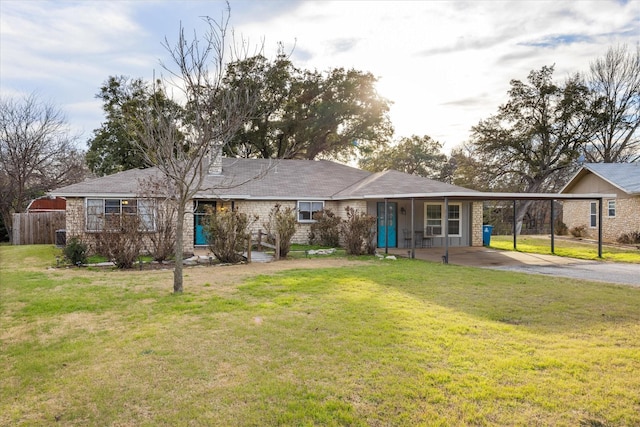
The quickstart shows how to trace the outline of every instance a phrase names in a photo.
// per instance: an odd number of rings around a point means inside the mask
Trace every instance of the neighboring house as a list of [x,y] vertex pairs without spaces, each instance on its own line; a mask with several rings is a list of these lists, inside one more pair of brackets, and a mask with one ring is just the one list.
[[[404,238],[406,232],[411,230],[431,234],[428,242],[434,246],[445,246],[445,230],[448,234],[448,246],[482,246],[482,201],[477,199],[463,199],[465,195],[480,194],[468,189],[392,170],[374,173],[328,161],[249,159],[225,158],[212,164],[218,170],[211,170],[205,179],[204,185],[193,200],[192,210],[185,219],[185,252],[192,253],[195,246],[207,245],[201,223],[207,206],[218,210],[233,209],[249,214],[257,214],[260,218],[252,228],[261,229],[275,203],[296,208],[298,225],[293,241],[306,244],[315,211],[328,208],[341,217],[346,217],[345,208],[350,207],[378,218],[377,235],[377,247],[407,247],[412,241]],[[144,197],[139,183],[160,174],[156,168],[131,170],[75,184],[55,190],[50,195],[66,198],[66,237],[79,236],[90,241],[95,233],[101,230],[108,215],[136,214],[146,224],[153,228],[153,216],[150,199]],[[458,195],[459,199],[450,201],[442,197],[447,194]],[[417,245],[422,244],[422,235],[415,239]]]
[[[615,198],[603,198],[602,233],[604,241],[614,242],[623,234],[640,231],[640,163],[591,163],[584,165],[559,193],[569,195],[578,195],[586,193],[605,193],[614,194]],[[569,229],[582,226],[586,227],[588,237],[597,238],[599,216],[597,200],[565,200],[563,207],[563,220]]]

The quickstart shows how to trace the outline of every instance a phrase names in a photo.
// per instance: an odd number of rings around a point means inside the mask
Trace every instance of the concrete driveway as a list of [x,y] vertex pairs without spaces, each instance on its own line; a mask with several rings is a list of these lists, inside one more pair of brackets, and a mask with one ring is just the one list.
[[[504,251],[481,247],[454,247],[449,249],[449,263],[453,264],[519,272],[548,275],[550,277],[566,277],[594,281],[625,284],[640,287],[640,264],[632,264],[582,260],[550,255],[533,254],[511,251]],[[416,258],[440,263],[444,254],[444,248],[428,248],[426,249],[416,249]],[[409,256],[409,249],[389,249],[389,253],[405,257]]]

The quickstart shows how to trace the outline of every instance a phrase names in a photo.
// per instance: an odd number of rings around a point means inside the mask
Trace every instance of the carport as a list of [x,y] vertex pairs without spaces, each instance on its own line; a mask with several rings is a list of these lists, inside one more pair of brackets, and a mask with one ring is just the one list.
[[[415,201],[441,201],[444,205],[444,212],[448,212],[448,203],[454,201],[481,202],[499,200],[512,202],[514,214],[513,227],[513,247],[517,250],[517,239],[515,215],[517,202],[528,200],[548,200],[551,208],[551,218],[554,218],[554,202],[558,200],[586,200],[598,202],[598,219],[597,223],[598,233],[598,257],[602,259],[602,235],[603,199],[616,199],[616,194],[600,194],[596,193],[586,194],[561,194],[539,193],[517,193],[483,192],[470,191],[470,192],[433,193],[415,194],[373,195],[367,195],[364,199],[383,199],[385,203],[396,200],[410,200],[411,204],[410,215],[411,235],[415,235]],[[444,252],[442,256],[442,262],[449,263],[450,254],[449,245],[448,227],[444,225]],[[551,253],[555,253],[554,230],[554,221],[551,219]],[[410,256],[415,259],[416,242],[412,238]],[[389,253],[389,247],[385,245],[385,253]],[[387,220],[386,215],[387,210],[385,207],[385,224]]]

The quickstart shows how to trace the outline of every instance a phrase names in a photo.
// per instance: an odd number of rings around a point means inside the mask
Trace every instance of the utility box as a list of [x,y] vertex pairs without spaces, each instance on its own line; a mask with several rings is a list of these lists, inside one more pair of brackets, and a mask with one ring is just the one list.
[[55,231],[55,246],[59,248],[65,247],[66,245],[66,230],[64,229],[60,229]]

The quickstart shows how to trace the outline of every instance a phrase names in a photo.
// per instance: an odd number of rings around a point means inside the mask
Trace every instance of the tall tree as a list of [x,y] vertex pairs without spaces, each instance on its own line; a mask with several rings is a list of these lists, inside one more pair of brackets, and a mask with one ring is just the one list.
[[[282,51],[272,63],[261,57],[255,57],[230,65],[229,79],[225,83],[231,88],[240,85],[244,87],[252,86],[258,89],[260,97],[256,113],[227,148],[229,154],[249,157],[310,159],[323,158],[345,159],[357,152],[367,152],[387,141],[393,132],[388,116],[389,102],[379,96],[375,89],[376,78],[372,74],[350,69],[337,68],[324,73],[296,68]],[[247,67],[254,71],[248,74]]]
[[100,89],[96,97],[102,100],[105,119],[100,128],[95,130],[93,136],[88,142],[89,148],[86,154],[87,164],[92,172],[99,176],[108,175],[125,170],[149,166],[139,149],[137,141],[139,130],[136,118],[148,112],[152,113],[157,106],[160,111],[169,110],[180,111],[179,106],[167,99],[156,85],[155,92],[150,84],[139,78],[133,79],[123,76],[110,76]]
[[[492,187],[506,183],[514,190],[528,192],[557,191],[565,182],[583,143],[592,137],[595,124],[588,106],[589,91],[578,76],[571,77],[561,86],[552,81],[553,67],[544,66],[541,70],[529,72],[528,83],[512,80],[508,103],[500,106],[497,114],[481,122],[472,128],[473,144],[482,166],[493,179]],[[522,224],[522,219],[531,203],[523,202],[518,207],[516,218],[519,230]]]
[[594,61],[590,65],[590,72],[588,81],[594,97],[594,113],[598,114],[599,127],[594,136],[585,148],[586,159],[591,162],[602,162],[609,163],[635,161],[640,160],[640,47],[636,46],[635,51],[629,50],[626,46],[610,47],[605,56]]
[[86,176],[86,170],[81,153],[75,146],[75,139],[72,135],[61,110],[55,104],[43,102],[35,94],[19,98],[0,98],[0,210],[4,224],[11,236],[13,213],[25,211],[29,201],[56,187],[80,181]]
[[183,270],[182,266],[185,214],[195,194],[201,190],[206,190],[203,186],[210,162],[207,157],[223,148],[247,120],[255,105],[255,101],[252,88],[239,88],[229,91],[224,84],[226,53],[241,54],[245,51],[226,50],[229,9],[219,22],[207,17],[208,31],[201,39],[195,33],[193,39],[186,38],[184,29],[180,27],[177,42],[173,45],[166,40],[164,44],[174,64],[163,66],[170,76],[155,83],[163,94],[180,92],[179,100],[187,114],[165,109],[159,102],[153,102],[154,111],[143,111],[139,118],[139,131],[137,141],[146,162],[156,166],[168,183],[168,193],[175,199],[176,213],[176,235],[174,281],[174,293],[183,292]]
[[403,137],[394,145],[390,145],[376,151],[362,158],[359,162],[361,168],[374,172],[392,169],[398,170],[407,173],[433,179],[442,179],[446,173],[447,157],[442,151],[443,147],[441,143],[426,135],[421,137],[416,135],[409,137]]

